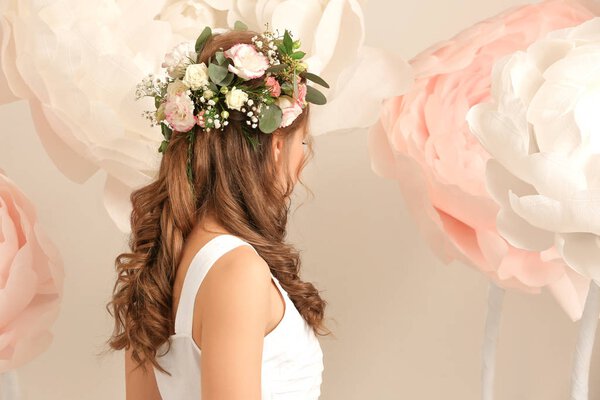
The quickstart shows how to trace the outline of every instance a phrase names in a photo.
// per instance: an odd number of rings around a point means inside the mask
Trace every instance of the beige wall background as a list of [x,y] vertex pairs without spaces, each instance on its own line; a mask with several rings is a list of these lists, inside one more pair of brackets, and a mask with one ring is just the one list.
[[[291,218],[288,237],[303,251],[304,278],[315,282],[328,301],[329,326],[336,332],[336,338],[322,338],[325,369],[321,400],[349,400],[370,399],[469,400],[480,399],[480,357],[488,288],[487,281],[477,272],[461,264],[441,265],[418,235],[395,183],[378,178],[370,169],[365,129],[316,137],[316,157],[304,172],[304,179],[316,196],[303,204]],[[117,353],[100,358],[96,356],[112,329],[112,321],[104,308],[113,285],[115,256],[126,249],[126,237],[113,226],[102,205],[101,190],[106,174],[100,172],[83,185],[74,184],[61,175],[44,152],[30,119],[28,105],[23,101],[0,107],[0,116],[4,126],[0,151],[0,165],[36,204],[42,224],[62,251],[66,270],[65,291],[61,314],[54,327],[54,341],[48,351],[17,371],[26,400],[91,400],[124,399],[123,354]],[[548,293],[532,296],[510,292],[506,293],[497,358],[496,399],[558,400],[568,398],[570,369],[579,324],[571,322]],[[407,59],[436,41],[448,38],[469,25],[520,2],[513,0],[447,0],[397,1],[371,0],[366,10],[367,42],[395,51]],[[600,333],[593,358],[590,399],[600,399]],[[298,187],[298,201],[305,199],[305,191]]]

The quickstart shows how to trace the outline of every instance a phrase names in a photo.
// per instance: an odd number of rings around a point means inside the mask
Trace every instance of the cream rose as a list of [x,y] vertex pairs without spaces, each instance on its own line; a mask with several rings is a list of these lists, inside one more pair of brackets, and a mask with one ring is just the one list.
[[192,64],[187,67],[184,78],[183,78],[182,82],[188,86],[193,90],[199,90],[204,86],[208,84],[208,68],[204,62],[199,64]]
[[228,91],[225,97],[225,102],[229,108],[241,111],[241,108],[248,99],[248,94],[242,90],[235,87]]
[[188,91],[189,87],[179,79],[176,79],[176,80],[170,83],[167,87],[167,94],[170,96],[174,96],[182,93]]

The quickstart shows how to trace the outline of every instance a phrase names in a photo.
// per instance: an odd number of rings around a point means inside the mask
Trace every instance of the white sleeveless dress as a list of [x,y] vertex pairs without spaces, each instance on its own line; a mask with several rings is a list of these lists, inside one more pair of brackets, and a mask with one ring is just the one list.
[[[314,400],[319,398],[322,379],[323,363],[323,354],[318,340],[313,331],[300,314],[276,277],[271,275],[285,302],[285,311],[282,320],[264,339],[261,375],[262,400]],[[192,326],[195,297],[203,279],[216,260],[229,251],[241,245],[247,245],[253,248],[250,244],[235,236],[226,233],[213,238],[200,249],[193,258],[185,277],[175,319],[175,333],[168,338],[172,345],[166,355],[167,341],[158,349],[157,362],[173,375],[167,375],[154,367],[154,372],[162,400],[201,400],[201,375],[200,364],[201,352],[192,337]]]

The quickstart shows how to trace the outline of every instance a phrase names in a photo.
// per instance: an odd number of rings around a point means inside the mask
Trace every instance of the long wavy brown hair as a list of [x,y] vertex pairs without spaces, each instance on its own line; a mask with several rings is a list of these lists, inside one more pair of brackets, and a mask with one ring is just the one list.
[[[258,141],[258,150],[254,149],[242,132],[243,113],[230,110],[230,123],[222,130],[202,131],[195,135],[192,157],[193,191],[187,176],[188,143],[186,135],[173,134],[163,155],[158,173],[153,182],[132,192],[130,199],[133,207],[130,218],[129,252],[119,254],[115,261],[117,276],[111,299],[106,306],[115,323],[112,335],[107,342],[110,350],[130,349],[133,360],[145,370],[148,362],[160,370],[166,372],[156,361],[157,350],[173,333],[172,304],[173,284],[186,239],[196,224],[209,213],[229,232],[250,243],[267,263],[301,314],[316,334],[324,336],[333,333],[324,326],[324,310],[327,303],[314,285],[299,278],[301,261],[299,253],[292,245],[285,242],[287,221],[293,184],[292,177],[288,175],[285,189],[275,183],[278,179],[271,143],[274,133],[285,134],[284,147],[297,129],[303,129],[309,149],[296,172],[297,181],[306,187],[300,177],[300,173],[314,153],[312,138],[307,132],[307,122],[310,108],[308,104],[292,124],[271,134],[265,134],[256,130],[250,134]],[[237,43],[252,43],[251,38],[258,33],[251,31],[230,31],[210,37],[196,62],[206,62],[218,49],[226,49]],[[260,85],[261,77],[244,83]],[[288,159],[285,148],[283,152],[284,166]]]

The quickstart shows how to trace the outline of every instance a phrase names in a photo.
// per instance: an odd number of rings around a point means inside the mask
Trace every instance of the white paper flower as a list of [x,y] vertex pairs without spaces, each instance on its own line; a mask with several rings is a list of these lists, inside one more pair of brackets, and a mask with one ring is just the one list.
[[[160,74],[165,55],[181,42],[194,42],[204,26],[211,26],[216,34],[232,28],[236,19],[244,21],[250,29],[262,32],[267,21],[282,33],[284,28],[290,29],[296,38],[301,40],[309,70],[323,77],[332,87],[323,91],[328,100],[327,104],[313,108],[310,121],[314,135],[349,128],[370,126],[377,118],[381,99],[401,94],[410,82],[409,66],[398,56],[376,48],[364,46],[364,23],[361,3],[355,0],[334,0],[323,4],[318,0],[253,2],[228,0],[146,0],[142,6],[135,0],[68,0],[45,2],[21,0],[0,3],[0,103],[27,98],[36,128],[46,151],[59,169],[71,180],[82,183],[100,169],[107,173],[104,195],[105,208],[120,230],[129,233],[130,194],[133,189],[149,183],[154,177],[161,158],[157,150],[163,137],[157,128],[150,128],[141,114],[155,106],[150,97],[135,101],[136,85],[149,73]],[[356,109],[356,98],[364,99]]]
[[486,171],[488,188],[501,207],[497,220],[499,232],[512,244],[520,248],[542,251],[554,245],[566,263],[579,273],[600,284],[600,18],[595,18],[576,27],[553,32],[543,39],[530,46],[526,52],[518,52],[501,60],[494,68],[492,88],[494,102],[477,104],[468,112],[467,119],[471,130],[493,157],[488,162]]
[[193,90],[199,90],[204,86],[208,84],[208,68],[204,62],[199,64],[193,64],[187,67],[184,78],[183,78],[182,82]]
[[235,87],[235,86],[225,94],[225,101],[228,107],[232,109],[240,110],[243,105],[248,99],[248,94],[242,90]]
[[194,43],[188,42],[182,42],[173,48],[170,52],[165,55],[165,59],[161,66],[167,69],[168,74],[173,78],[182,78],[191,63],[192,64],[196,59],[197,55],[194,49]]

